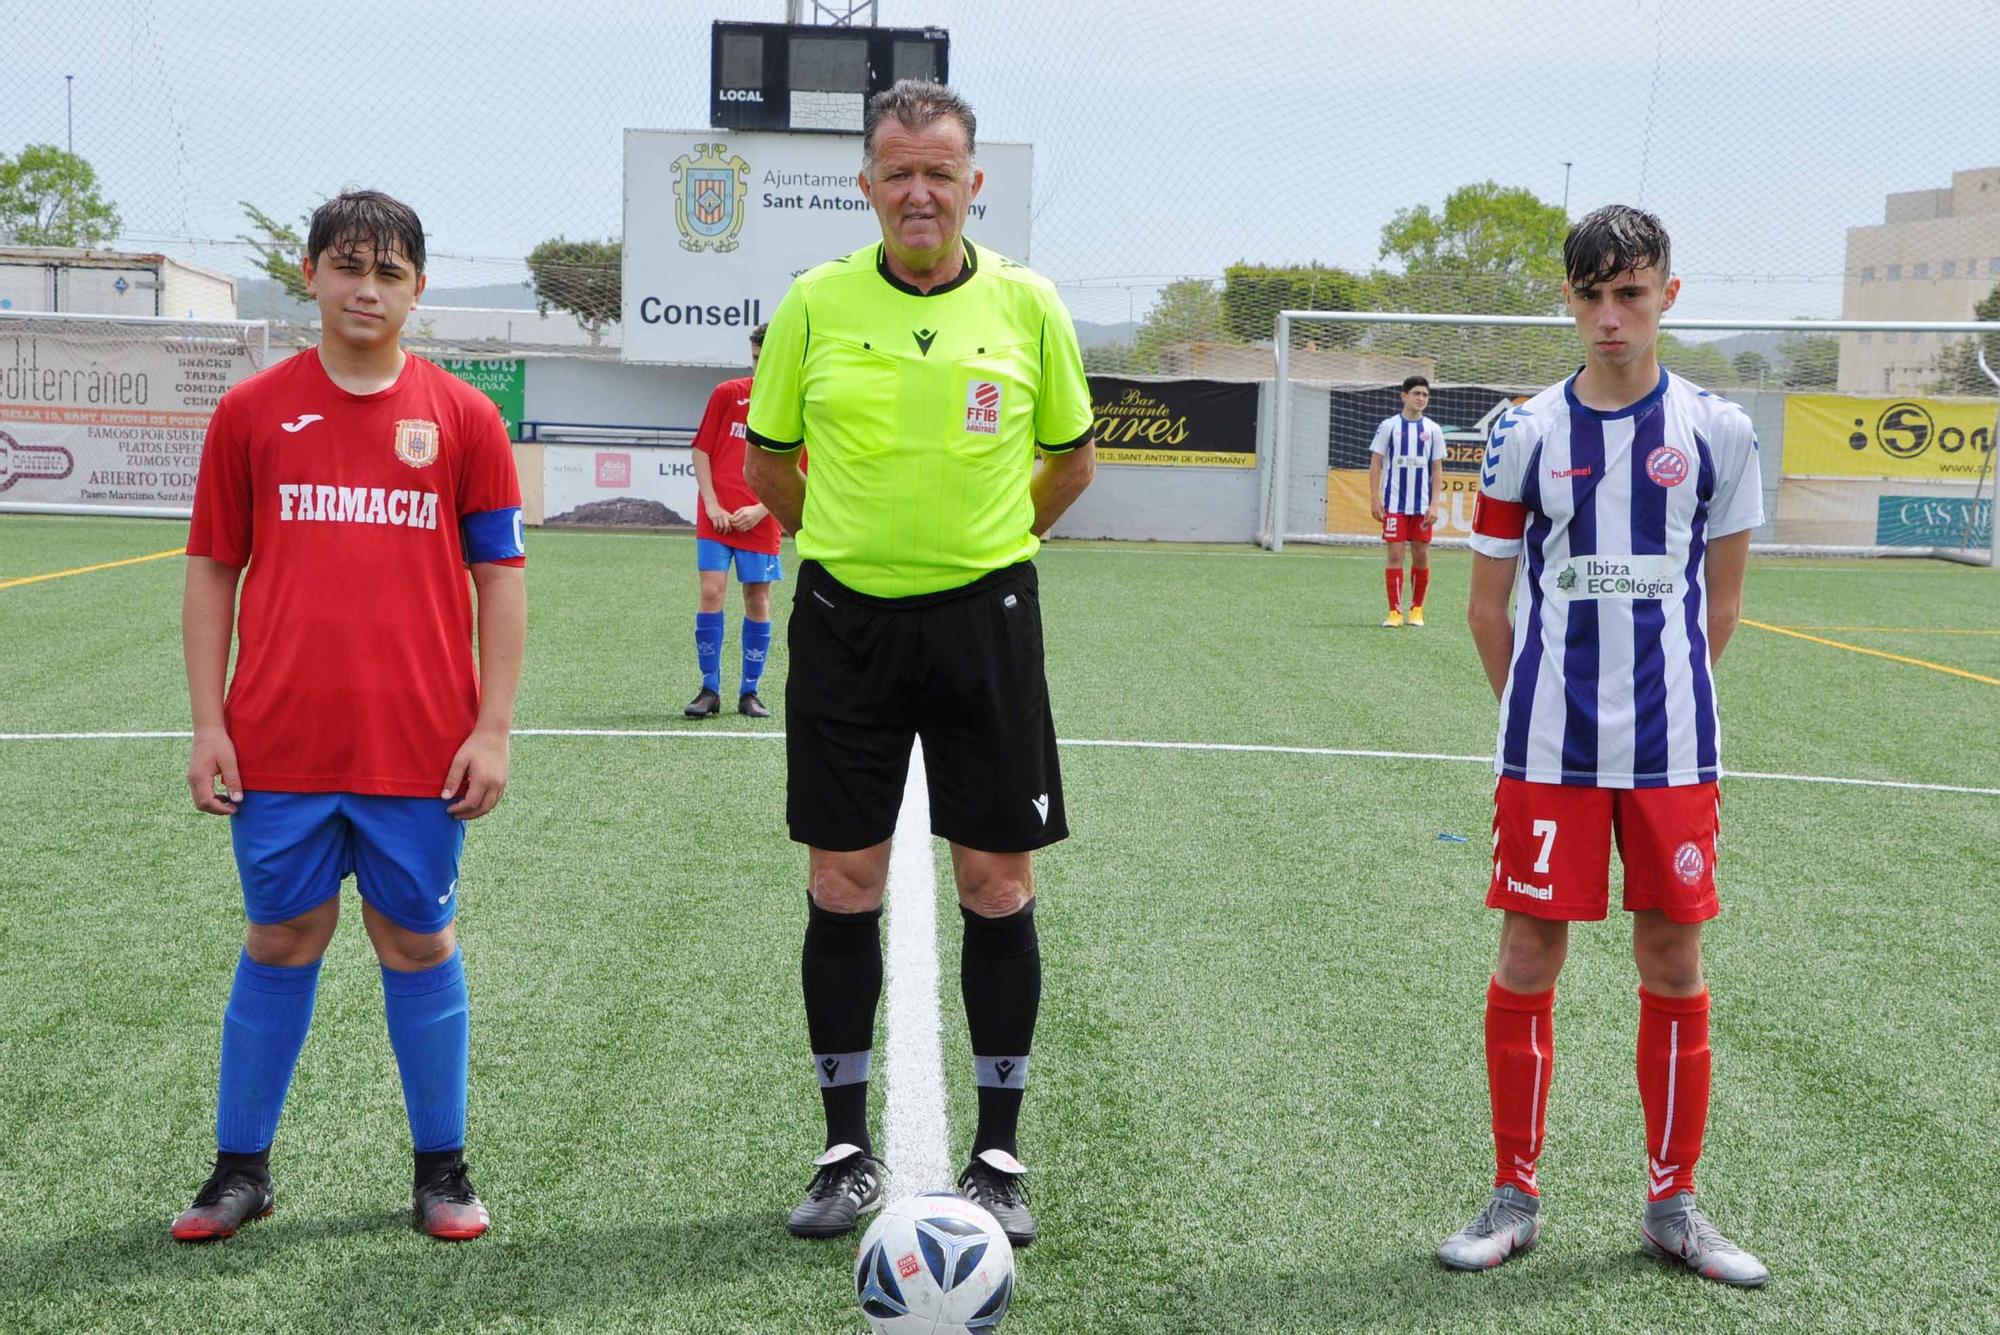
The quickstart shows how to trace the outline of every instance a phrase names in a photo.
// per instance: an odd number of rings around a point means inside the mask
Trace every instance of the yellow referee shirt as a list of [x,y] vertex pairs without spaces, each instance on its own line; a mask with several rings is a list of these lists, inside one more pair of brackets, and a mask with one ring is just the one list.
[[878,597],[906,597],[958,587],[1036,554],[1030,485],[1036,449],[1063,453],[1084,443],[1093,425],[1089,391],[1071,319],[1050,283],[1022,266],[968,241],[961,277],[924,295],[889,274],[880,242],[798,276],[769,324],[754,382],[747,426],[752,443],[773,452],[807,449],[810,470],[797,551],[855,590]]

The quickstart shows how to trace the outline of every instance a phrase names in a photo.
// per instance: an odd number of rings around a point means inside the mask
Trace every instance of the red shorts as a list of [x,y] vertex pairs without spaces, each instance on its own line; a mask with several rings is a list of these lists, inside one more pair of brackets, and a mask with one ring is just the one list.
[[1386,514],[1383,520],[1383,540],[1391,543],[1409,541],[1429,544],[1433,539],[1434,521],[1430,514],[1400,514],[1391,512]]
[[1719,913],[1714,870],[1719,816],[1719,789],[1716,783],[1641,789],[1614,789],[1534,783],[1501,776],[1495,794],[1494,865],[1486,906],[1520,912],[1543,920],[1598,921],[1607,916],[1610,848],[1614,835],[1624,871],[1623,907],[1628,911],[1659,909],[1678,924],[1705,922]]

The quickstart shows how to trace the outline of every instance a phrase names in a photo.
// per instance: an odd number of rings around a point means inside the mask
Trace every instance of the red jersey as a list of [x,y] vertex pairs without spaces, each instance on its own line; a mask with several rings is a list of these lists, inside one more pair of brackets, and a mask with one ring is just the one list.
[[[743,476],[747,419],[752,377],[723,381],[712,393],[692,447],[709,455],[713,488],[723,508],[732,512],[760,501]],[[710,521],[705,504],[697,504],[696,535],[736,548],[772,554],[780,552],[781,525],[773,515],[746,532],[719,533]]]
[[246,789],[437,797],[453,756],[475,725],[479,700],[467,555],[522,566],[518,479],[509,440],[495,404],[444,370],[412,354],[394,386],[365,396],[335,386],[312,348],[249,378],[227,391],[208,426],[186,552],[247,570],[241,589],[236,663],[224,717]]

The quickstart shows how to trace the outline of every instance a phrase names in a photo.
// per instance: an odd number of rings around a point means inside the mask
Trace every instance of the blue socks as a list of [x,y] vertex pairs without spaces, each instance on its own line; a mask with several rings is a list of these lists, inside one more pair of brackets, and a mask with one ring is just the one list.
[[449,958],[430,969],[412,973],[382,969],[387,1027],[401,1075],[414,1150],[419,1153],[461,1149],[464,1144],[467,1102],[469,1013],[461,951],[455,950]]
[[725,618],[723,612],[698,612],[696,616],[695,640],[698,663],[704,687],[719,692],[721,656],[724,637]]
[[741,624],[742,646],[742,694],[758,691],[772,636],[772,623],[768,621],[754,621],[746,617]]
[[245,952],[240,955],[232,990],[224,1015],[216,1128],[218,1149],[225,1154],[253,1156],[265,1154],[273,1141],[286,1094],[308,1031],[315,1002],[319,963],[294,967],[258,964]]

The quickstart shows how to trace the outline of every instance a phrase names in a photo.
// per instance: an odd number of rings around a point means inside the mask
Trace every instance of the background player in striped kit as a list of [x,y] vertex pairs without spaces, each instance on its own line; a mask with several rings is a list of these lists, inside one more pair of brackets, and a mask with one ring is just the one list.
[[1406,547],[1411,568],[1410,626],[1422,628],[1429,577],[1429,548],[1443,492],[1442,472],[1447,449],[1440,426],[1423,415],[1431,396],[1428,379],[1414,374],[1401,383],[1402,411],[1381,422],[1370,445],[1371,516],[1382,524],[1387,551],[1386,582],[1389,610],[1384,627],[1405,625],[1401,605]]
[[1718,914],[1714,869],[1719,810],[1719,734],[1712,671],[1737,623],[1751,530],[1764,521],[1757,441],[1746,413],[1658,366],[1658,321],[1678,295],[1667,236],[1657,217],[1626,206],[1606,206],[1578,222],[1565,239],[1566,296],[1587,354],[1581,371],[1502,416],[1491,434],[1475,516],[1468,621],[1500,706],[1493,869],[1486,904],[1504,910],[1498,965],[1488,987],[1485,1034],[1497,1169],[1492,1200],[1438,1251],[1451,1268],[1487,1269],[1534,1244],[1542,1225],[1538,1179],[1553,1058],[1552,1007],[1571,922],[1606,916],[1610,842],[1618,841],[1640,984],[1637,1071],[1647,1135],[1647,1190],[1641,1224],[1644,1249],[1719,1282],[1754,1288],[1769,1279],[1763,1264],[1723,1236],[1694,1204],[1694,1175],[1708,1112],[1710,1057],[1700,924]]

